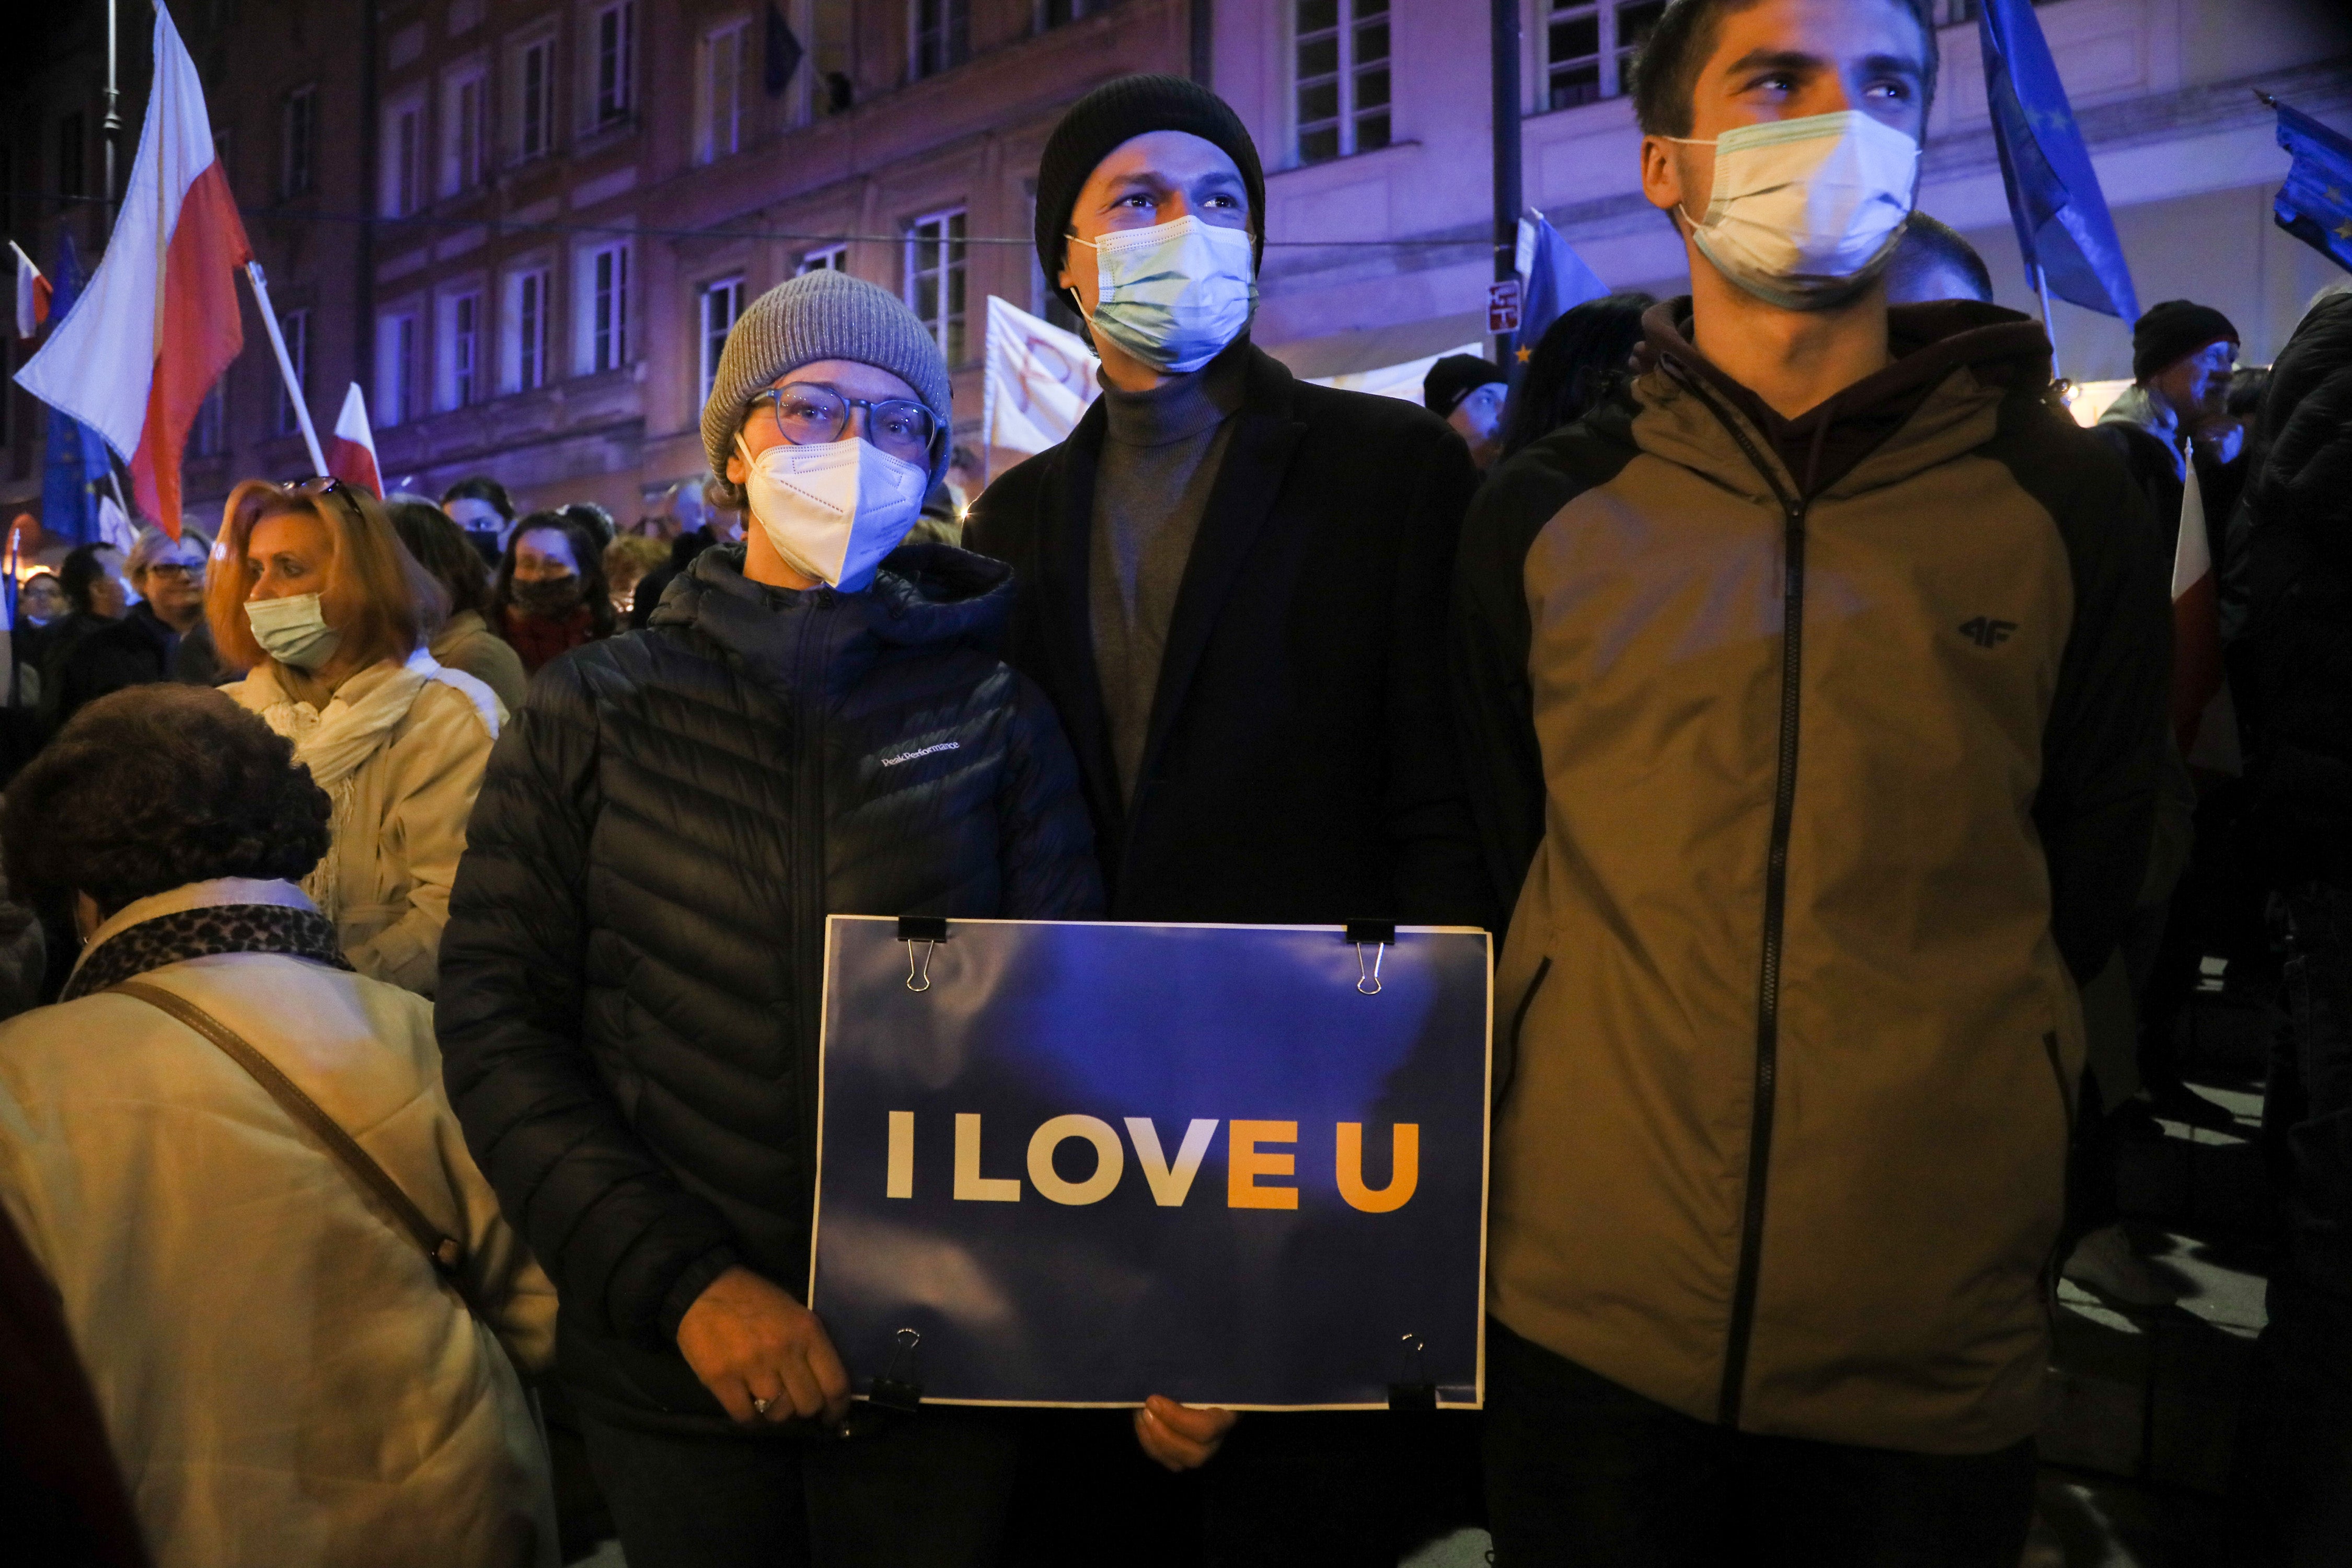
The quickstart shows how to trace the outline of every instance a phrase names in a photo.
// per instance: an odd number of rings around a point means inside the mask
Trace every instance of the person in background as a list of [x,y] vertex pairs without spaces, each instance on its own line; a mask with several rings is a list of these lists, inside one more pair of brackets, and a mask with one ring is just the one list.
[[516,523],[493,583],[486,619],[518,653],[527,674],[534,675],[552,658],[583,644],[612,636],[618,623],[604,574],[604,543],[568,510],[530,513]]
[[555,509],[563,516],[583,530],[599,555],[617,535],[617,529],[611,513],[602,506],[590,502],[573,502]]
[[[2142,314],[2133,330],[2132,384],[2104,412],[2094,430],[2125,463],[2161,527],[2166,560],[2170,562],[2181,512],[2192,437],[2227,419],[2227,401],[2241,337],[2230,319],[2217,310],[2181,299],[2160,302]],[[2222,535],[2230,520],[2207,510],[2208,537]]]
[[45,569],[28,575],[18,587],[17,613],[10,632],[11,668],[8,707],[37,710],[40,699],[40,671],[54,626],[71,612],[58,574]]
[[2197,473],[2209,527],[2216,581],[2227,577],[2231,529],[2251,465],[2251,440],[2258,426],[2272,372],[2268,366],[2245,366],[2232,372],[2224,401],[2223,416],[2192,434],[2191,461]]
[[[130,686],[175,679],[185,643],[203,633],[205,581],[211,539],[191,524],[176,541],[158,526],[142,528],[128,559],[128,576],[140,599],[122,616],[91,631],[58,664],[55,686],[44,692],[54,727],[62,725],[86,702]],[[219,673],[208,634],[189,667],[199,673]],[[216,684],[215,679],[194,679],[189,684]]]
[[982,463],[971,447],[959,444],[952,447],[949,466],[943,480],[954,505],[959,523],[984,487]]
[[45,627],[68,611],[66,596],[59,580],[54,573],[44,569],[34,573],[25,579],[18,590],[18,622],[21,626]]
[[[72,907],[84,944],[62,1001],[0,1025],[0,1202],[53,1287],[158,1568],[267,1563],[274,1568],[403,1568],[432,1563],[526,1568],[554,1560],[550,1477],[519,1373],[550,1363],[555,1295],[472,1162],[442,1088],[428,1003],[352,971],[335,928],[297,886],[329,847],[331,805],[284,739],[215,689],[157,683],[91,702],[15,782],[0,812],[0,849],[18,895]],[[386,1205],[234,1056],[159,1004],[115,988],[134,982],[210,1015],[353,1137],[456,1249],[446,1274]]]
[[1535,441],[1583,417],[1615,383],[1633,374],[1632,356],[1642,341],[1641,317],[1656,300],[1644,291],[1624,291],[1580,303],[1562,313],[1549,326],[1531,355],[1506,410],[1498,462],[1514,456]]
[[1499,434],[1509,388],[1507,375],[1493,363],[1475,355],[1454,354],[1437,358],[1424,376],[1423,394],[1423,406],[1444,420],[1467,444],[1475,464],[1483,470],[1500,454]]
[[670,561],[671,544],[667,538],[639,535],[625,535],[614,540],[605,550],[604,560],[611,603],[617,616],[626,620],[633,616],[635,590],[647,574]]
[[498,696],[502,716],[519,710],[529,678],[514,647],[489,629],[484,616],[491,590],[488,568],[456,521],[422,497],[395,494],[386,501],[386,510],[409,555],[434,577],[447,596],[448,617],[429,641],[428,651],[438,664],[475,678]]
[[295,755],[333,802],[331,845],[303,880],[305,892],[337,929],[345,955],[360,973],[430,996],[436,983],[440,936],[474,799],[499,727],[498,698],[478,679],[436,663],[425,647],[446,611],[443,589],[407,552],[375,498],[331,479],[289,488],[251,479],[230,493],[205,606],[216,645],[233,667],[248,672],[226,693],[295,744]]
[[440,498],[440,508],[463,531],[488,565],[496,565],[503,556],[516,511],[506,487],[489,477],[478,475],[461,479],[446,490]]
[[1956,229],[1927,214],[1914,212],[1905,229],[1885,273],[1888,304],[1906,305],[1961,299],[1989,305],[1995,300],[1992,280],[1984,260]]
[[124,573],[122,553],[110,544],[86,543],[70,550],[60,565],[59,577],[68,612],[45,629],[39,670],[43,732],[53,734],[59,726],[58,708],[64,668],[82,641],[121,620],[137,597]]
[[1683,232],[1693,293],[1647,313],[1655,366],[1487,483],[1465,523],[1454,626],[1472,779],[1499,866],[1528,866],[1499,963],[1485,1435],[1496,1564],[1667,1568],[1755,1562],[1830,1568],[2016,1568],[2030,1531],[2051,1344],[2046,1289],[2084,1041],[2076,987],[2109,958],[2141,884],[2165,744],[2170,620],[2166,569],[2138,494],[2103,447],[2047,400],[2052,348],[2035,321],[1970,300],[1887,308],[1884,275],[1911,210],[1937,74],[1937,9],[1927,0],[1671,0],[1638,58],[1633,94],[1643,195]]
[[[670,542],[667,562],[648,571],[639,581],[632,595],[632,605],[626,619],[630,630],[644,630],[670,584],[704,551],[723,541],[714,530],[724,526],[729,520],[721,513],[699,528],[683,532]],[[732,543],[740,534],[740,523],[724,542]]]
[[[1448,570],[1476,474],[1462,439],[1435,416],[1402,401],[1306,384],[1250,341],[1265,186],[1257,150],[1234,110],[1203,87],[1176,77],[1116,79],[1072,105],[1048,140],[1038,169],[1034,237],[1040,266],[1090,325],[1104,390],[1068,439],[995,479],[966,519],[969,546],[1011,565],[1016,595],[1007,658],[1045,689],[1075,744],[1114,920],[1331,924],[1363,918],[1484,926],[1494,915],[1452,743],[1444,641]],[[1303,1413],[1245,1417],[1153,1396],[1140,1411],[1040,1416],[1038,1539],[1020,1543],[1026,1563],[1118,1540],[1146,1557],[1176,1550],[1197,1507],[1211,1561],[1394,1562],[1453,1502],[1441,1495],[1469,1468],[1471,1424],[1444,1417],[1409,1432],[1381,1415]]]
[[828,913],[914,911],[960,918],[1087,919],[1100,912],[1100,889],[1072,759],[1043,697],[994,651],[1013,593],[1003,564],[938,545],[898,546],[946,456],[950,373],[930,331],[892,293],[837,272],[817,270],[761,294],[732,325],[702,417],[715,502],[756,519],[747,544],[705,551],[664,597],[649,631],[593,643],[542,670],[493,759],[452,904],[437,1018],[449,1091],[475,1152],[561,1288],[560,1360],[631,1568],[740,1568],[778,1563],[947,1568],[992,1563],[1015,1458],[1005,1414],[928,1405],[911,1417],[867,1408],[843,1432],[850,1384],[824,1325],[806,1307],[823,948]]
[[2238,1432],[2237,1491],[2257,1539],[2251,1561],[2287,1568],[2352,1562],[2352,284],[2338,282],[2317,296],[2274,363],[2237,522],[2233,566],[2245,609],[2230,653],[2251,747],[2249,833],[2278,900],[2286,950],[2284,1027],[2277,1033],[2264,1098],[2263,1139],[2286,1223],[2269,1282],[2248,1407]]

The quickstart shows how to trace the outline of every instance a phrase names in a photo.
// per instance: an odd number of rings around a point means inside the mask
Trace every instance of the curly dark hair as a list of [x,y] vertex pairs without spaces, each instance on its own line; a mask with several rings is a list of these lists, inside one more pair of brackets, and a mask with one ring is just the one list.
[[91,701],[13,781],[0,807],[0,848],[12,892],[20,900],[54,909],[78,892],[89,894],[107,915],[139,899],[199,881],[226,877],[299,879],[327,850],[331,802],[293,759],[292,745],[216,689],[159,682],[133,687]]

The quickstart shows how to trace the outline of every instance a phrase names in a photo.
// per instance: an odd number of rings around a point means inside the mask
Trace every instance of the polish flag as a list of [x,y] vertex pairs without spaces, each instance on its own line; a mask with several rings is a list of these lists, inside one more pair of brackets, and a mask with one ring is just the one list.
[[49,314],[52,289],[50,283],[18,245],[11,240],[9,247],[16,263],[16,336],[21,340],[28,340],[36,334]]
[[2193,461],[2187,464],[2184,501],[2179,527],[2171,588],[2174,623],[2174,661],[2171,698],[2172,721],[2180,752],[2193,771],[2237,777],[2244,772],[2234,709],[2225,675],[2218,615],[2218,594],[2199,480]]
[[37,397],[99,431],[131,468],[138,507],[176,537],[180,527],[180,464],[186,436],[207,392],[243,345],[235,270],[251,259],[250,247],[213,142],[198,74],[164,6],[155,10],[152,88],[140,145],[112,237],[89,283],[16,380]]
[[363,488],[381,500],[383,486],[374,443],[361,386],[355,382],[351,384],[326,451],[330,474],[344,482]]

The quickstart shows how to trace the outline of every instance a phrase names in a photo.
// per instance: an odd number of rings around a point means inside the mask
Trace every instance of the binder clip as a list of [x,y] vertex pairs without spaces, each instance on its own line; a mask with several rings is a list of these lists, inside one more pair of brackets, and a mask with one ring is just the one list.
[[902,1328],[896,1333],[896,1348],[884,1373],[874,1379],[868,1396],[870,1405],[907,1415],[918,1413],[922,1396],[919,1352],[921,1337],[919,1331],[911,1328]]
[[[948,921],[940,917],[900,916],[897,923],[897,939],[908,944],[908,974],[906,985],[910,992],[922,993],[931,988],[929,969],[935,946],[948,939]],[[921,948],[919,969],[917,948]]]
[[1406,1380],[1389,1384],[1389,1408],[1393,1412],[1434,1413],[1437,1408],[1437,1392],[1435,1384],[1428,1380],[1423,1361],[1424,1343],[1418,1335],[1408,1333],[1402,1336],[1400,1361],[1408,1375]]
[[[1360,965],[1359,993],[1370,996],[1381,993],[1381,969],[1386,946],[1394,944],[1397,939],[1395,921],[1351,921],[1345,924],[1343,940],[1356,946]],[[1374,949],[1370,963],[1366,963],[1364,950],[1368,945]]]

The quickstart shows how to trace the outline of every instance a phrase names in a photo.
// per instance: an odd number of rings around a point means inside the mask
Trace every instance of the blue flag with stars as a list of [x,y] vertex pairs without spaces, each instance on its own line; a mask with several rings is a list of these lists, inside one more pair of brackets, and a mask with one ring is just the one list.
[[1996,144],[2021,250],[2031,273],[2038,271],[2050,294],[2079,306],[2134,321],[2140,313],[2126,263],[2084,144],[2030,0],[1983,0],[1979,19],[1987,87]]
[[[45,534],[78,544],[99,540],[97,489],[109,477],[111,460],[101,437],[92,428],[51,407],[48,411],[40,521]],[[62,321],[79,294],[81,279],[70,235],[59,233],[58,260],[53,279],[51,321]]]
[[1514,339],[1515,364],[1505,366],[1514,386],[1546,331],[1560,315],[1572,307],[1607,294],[1608,289],[1538,209],[1530,207],[1520,221],[1518,252],[1523,288],[1520,324]]
[[2276,224],[2352,271],[2352,140],[2266,94],[2264,100],[2277,111],[2277,141],[2293,160],[2288,174],[2273,205]]

